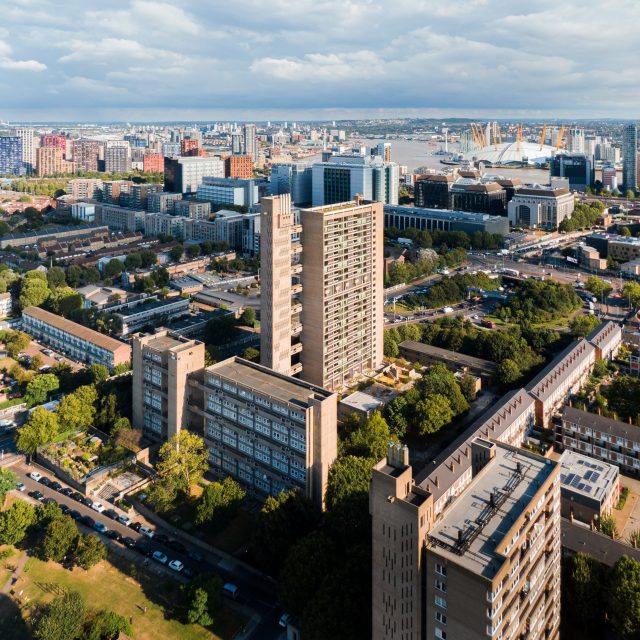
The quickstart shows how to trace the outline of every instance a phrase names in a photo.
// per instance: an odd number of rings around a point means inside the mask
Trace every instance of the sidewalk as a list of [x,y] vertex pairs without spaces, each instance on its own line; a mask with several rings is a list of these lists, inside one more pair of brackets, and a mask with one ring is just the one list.
[[17,581],[23,570],[25,565],[29,557],[27,553],[23,553],[11,576],[7,582],[3,587],[0,593],[3,595],[9,594],[13,586]]

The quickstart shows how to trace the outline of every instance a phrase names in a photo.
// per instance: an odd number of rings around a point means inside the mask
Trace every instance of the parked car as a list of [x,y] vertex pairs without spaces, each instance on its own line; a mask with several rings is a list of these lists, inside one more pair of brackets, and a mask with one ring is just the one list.
[[91,508],[93,507],[93,501],[91,498],[87,497],[84,497],[82,501],[85,505]]
[[104,516],[106,516],[114,520],[118,520],[118,514],[115,510],[111,509],[107,509],[102,512]]
[[80,492],[73,492],[71,496],[75,501],[82,503],[84,503],[85,498],[84,497]]
[[74,493],[74,491],[70,488],[68,487],[61,489],[60,493],[68,497],[72,497]]
[[117,519],[120,523],[126,526],[131,526],[132,522],[130,518],[126,515],[120,515]]
[[177,572],[183,571],[184,565],[180,560],[174,559],[168,563],[169,568]]
[[105,535],[109,538],[118,542],[122,542],[124,540],[123,539],[122,535],[118,532],[114,530],[106,530]]
[[223,587],[223,594],[232,598],[235,599],[238,597],[239,592],[239,588],[235,585],[231,583],[225,583]]
[[20,482],[18,482],[16,486],[16,489],[21,492],[24,492],[26,488],[26,486],[24,483]]
[[287,613],[283,613],[279,620],[279,626],[286,628],[291,615]]
[[197,562],[202,562],[204,559],[204,557],[199,551],[195,550],[189,550],[188,553],[188,557],[196,561]]
[[45,476],[41,476],[41,477],[38,482],[47,487],[50,487],[51,485],[51,480]]
[[160,551],[158,550],[157,550],[153,552],[152,557],[153,559],[162,564],[167,564],[168,559],[166,555]]
[[130,522],[129,526],[134,530],[134,531],[139,532],[141,527],[143,526],[142,523],[135,521],[137,522]]
[[99,513],[105,512],[105,508],[101,503],[97,502],[93,502],[90,506],[91,508]]
[[80,519],[80,523],[81,522],[86,526],[90,528],[94,528],[95,522],[90,516],[86,515],[82,515]]
[[44,499],[44,495],[39,491],[35,490],[29,493],[29,495],[37,500],[41,501]]
[[[184,544],[179,541],[170,539],[167,543],[166,543],[168,547],[177,552],[182,553],[186,553],[187,550]],[[156,536],[156,540],[158,540],[159,536]]]
[[144,556],[150,556],[153,551],[151,547],[143,540],[137,540],[134,549]]
[[60,506],[60,508],[63,514],[67,515],[70,511],[70,507],[63,503],[61,503]]
[[42,499],[43,504],[57,504],[57,501],[53,498],[49,497]]
[[136,541],[132,538],[127,536],[122,538],[122,542],[126,547],[130,548],[134,548],[136,545]]
[[27,475],[32,479],[39,482],[42,477],[43,476],[39,473],[35,471],[32,472]]
[[63,487],[62,486],[59,482],[55,481],[52,481],[49,486],[50,486],[50,488],[58,492],[60,492],[61,491]]
[[139,532],[149,538],[154,538],[155,534],[153,530],[146,526],[142,525],[138,530]]
[[70,509],[69,514],[74,520],[79,520],[82,516],[82,515],[79,511],[75,510],[71,510]]
[[107,528],[103,523],[98,521],[94,524],[93,528],[100,533],[104,533],[103,534],[107,532]]
[[169,542],[169,538],[167,535],[160,533],[155,533],[153,537],[155,541],[161,544],[165,544],[165,545]]

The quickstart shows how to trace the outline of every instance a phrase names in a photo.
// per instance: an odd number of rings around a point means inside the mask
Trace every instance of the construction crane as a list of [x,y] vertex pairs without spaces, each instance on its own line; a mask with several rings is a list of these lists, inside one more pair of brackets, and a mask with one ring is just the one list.
[[547,126],[548,125],[544,124],[542,130],[540,141],[540,150],[542,150],[544,146],[545,142],[546,132]]
[[556,143],[555,147],[557,151],[558,150],[563,146],[563,140],[566,126],[563,124],[560,129]]

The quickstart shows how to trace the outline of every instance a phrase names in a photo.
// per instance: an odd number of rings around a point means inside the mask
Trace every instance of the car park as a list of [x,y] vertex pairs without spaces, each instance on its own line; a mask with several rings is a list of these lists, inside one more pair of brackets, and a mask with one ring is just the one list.
[[181,572],[183,570],[184,566],[184,565],[180,560],[174,559],[168,563],[169,568],[177,572]]
[[152,558],[161,564],[167,564],[168,558],[165,554],[158,550],[157,550],[152,553]]
[[95,522],[93,528],[100,533],[104,533],[103,534],[107,532],[107,527],[101,522]]
[[97,502],[94,502],[90,505],[93,510],[99,512],[97,513],[102,513],[105,509],[105,508],[101,503]]
[[29,493],[29,495],[37,500],[41,501],[44,499],[44,495],[39,491],[35,490]]
[[39,482],[42,477],[43,476],[39,473],[35,471],[32,472],[27,475],[32,479],[38,482]]
[[140,533],[149,538],[154,538],[155,534],[153,530],[148,527],[143,525],[138,529],[139,533]]
[[16,486],[16,489],[21,492],[24,492],[26,488],[26,486],[24,483],[20,482],[18,482]]

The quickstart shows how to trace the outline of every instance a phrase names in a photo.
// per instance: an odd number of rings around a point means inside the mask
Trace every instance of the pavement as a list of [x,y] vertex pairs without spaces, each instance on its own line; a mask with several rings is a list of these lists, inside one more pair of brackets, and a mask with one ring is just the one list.
[[[162,551],[170,560],[177,559],[194,572],[212,571],[220,575],[225,582],[231,582],[239,587],[239,596],[235,601],[228,600],[227,604],[248,617],[244,630],[235,637],[240,640],[280,640],[285,632],[277,623],[283,612],[278,605],[273,582],[255,574],[243,570],[235,564],[231,564],[221,556],[194,546],[175,529],[168,530],[153,526],[154,532],[161,532],[185,544],[188,550],[196,551],[204,557],[203,561],[195,560],[147,537],[73,499],[55,491],[27,476],[32,471],[37,471],[52,480],[54,476],[50,471],[35,464],[27,465],[21,457],[17,459],[13,457],[5,459],[12,462],[11,467],[26,488],[24,492],[14,492],[16,496],[29,501],[35,501],[27,494],[35,490],[40,491],[44,496],[92,518],[95,522],[102,522],[108,529],[117,531],[122,535],[144,543],[151,553],[157,550]],[[145,566],[159,574],[167,574],[183,582],[186,577],[173,571],[138,552],[98,534],[109,547],[120,555],[124,555],[132,561]],[[104,508],[112,508],[119,513],[125,513],[108,503],[103,502]],[[142,517],[129,515],[133,521],[143,522]],[[59,478],[55,478],[61,485],[66,486]],[[79,528],[85,527],[78,521]]]

